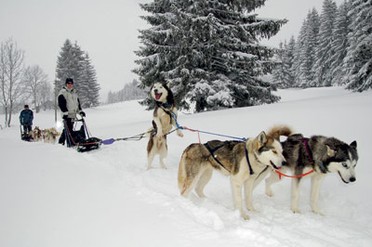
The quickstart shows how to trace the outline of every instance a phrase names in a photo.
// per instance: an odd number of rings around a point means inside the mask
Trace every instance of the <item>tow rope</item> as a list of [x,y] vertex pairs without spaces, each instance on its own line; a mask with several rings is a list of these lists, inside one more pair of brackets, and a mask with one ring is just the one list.
[[[173,118],[175,122],[176,128],[165,134],[163,135],[168,135],[179,129],[182,130],[188,130],[192,132],[197,132],[198,134],[199,143],[201,143],[200,137],[200,133],[212,135],[227,138],[233,139],[241,141],[247,141],[247,139],[243,137],[239,137],[228,135],[199,130],[186,127],[187,126],[182,126],[178,123],[177,119],[177,115],[174,112],[170,111],[162,105],[161,108],[166,112]],[[149,131],[132,136],[128,137],[118,138],[111,138],[103,140],[101,140],[101,144],[105,145],[109,145],[115,143],[113,142],[119,141],[136,140],[136,141],[140,140],[146,136],[150,133],[154,131],[154,129],[150,129]]]
[[112,138],[106,139],[101,141],[101,144],[108,145],[112,144],[117,141],[135,140],[136,141],[143,139],[146,135],[152,132],[153,131],[151,128],[151,130],[132,136],[128,137],[116,138]]

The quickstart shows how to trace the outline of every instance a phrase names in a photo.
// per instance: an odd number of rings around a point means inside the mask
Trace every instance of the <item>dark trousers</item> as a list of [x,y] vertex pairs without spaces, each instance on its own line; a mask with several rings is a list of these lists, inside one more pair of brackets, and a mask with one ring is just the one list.
[[[58,142],[59,143],[64,145],[67,137],[67,146],[69,147],[74,145],[74,140],[70,140],[72,139],[73,127],[74,123],[72,118],[66,118],[68,119],[64,120],[64,128]],[[67,127],[67,131],[66,129]]]
[[25,124],[24,123],[23,128],[25,134],[29,134],[30,133],[32,129],[32,125]]

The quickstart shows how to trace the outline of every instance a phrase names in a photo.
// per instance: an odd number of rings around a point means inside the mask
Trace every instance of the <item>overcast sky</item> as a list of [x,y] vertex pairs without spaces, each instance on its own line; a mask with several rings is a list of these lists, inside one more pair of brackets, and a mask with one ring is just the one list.
[[[130,71],[136,66],[134,62],[136,58],[133,51],[138,50],[139,45],[138,34],[138,29],[144,29],[147,25],[138,17],[144,14],[137,3],[144,2],[151,2],[149,0],[23,0],[0,0],[0,43],[11,37],[17,42],[19,48],[25,51],[26,65],[39,65],[48,76],[52,83],[55,78],[56,61],[64,41],[68,38],[72,41],[77,41],[81,49],[89,53],[92,63],[96,70],[98,79],[102,89],[101,98],[105,99],[109,90],[118,91],[127,83],[138,77]],[[289,21],[274,38],[267,43],[276,47],[280,41],[288,40],[292,34],[296,37],[304,19],[309,10],[314,7],[321,13],[323,0],[267,0],[266,5],[257,11],[260,17],[275,18],[285,18]],[[335,0],[338,5],[344,0]]]

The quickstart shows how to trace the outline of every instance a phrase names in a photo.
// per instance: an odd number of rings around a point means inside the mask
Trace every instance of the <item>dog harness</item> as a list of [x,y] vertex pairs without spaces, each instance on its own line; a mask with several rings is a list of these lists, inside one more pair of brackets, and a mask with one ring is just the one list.
[[163,110],[163,111],[169,115],[170,119],[170,123],[172,123],[172,118],[174,118],[174,120],[177,126],[177,128],[181,128],[180,127],[177,121],[177,116],[172,110],[172,109],[174,106],[173,104],[166,102],[164,103],[156,102],[157,106]]
[[[156,106],[162,109],[165,113],[169,115],[170,121],[170,125],[172,122],[172,113],[173,113],[171,109],[173,105],[169,103],[163,103],[156,101]],[[157,133],[157,127],[154,121],[152,121],[153,129],[151,132],[151,136],[155,136]],[[166,134],[164,135],[165,137],[166,135]],[[168,134],[170,133],[166,133]]]
[[[304,147],[309,160],[313,165],[314,163],[313,157],[308,141],[309,143],[309,138],[302,138],[302,143]],[[274,171],[278,174],[280,180],[284,175],[284,177],[293,178],[301,178],[306,176],[314,172],[314,169],[311,169],[311,170],[305,173],[297,175],[287,175],[277,170]],[[320,168],[323,173],[327,173],[326,168],[321,163]]]
[[[312,152],[309,145],[308,140],[309,142],[309,138],[304,138],[302,139],[303,145],[304,145],[308,156],[311,163],[315,166],[315,162],[313,158]],[[323,162],[321,162],[318,164],[320,169],[323,174],[328,173],[328,171],[327,167],[324,166]]]
[[[210,153],[214,160],[220,165],[227,171],[230,173],[232,171],[229,171],[221,161],[217,159],[217,157],[214,153],[219,149],[229,143],[233,142],[244,143],[241,141],[226,141],[222,144],[213,148],[210,146],[208,142],[203,144],[207,149]],[[247,162],[249,170],[250,175],[253,175],[254,173],[250,163],[248,155],[248,151],[246,147],[246,146],[244,147],[245,151],[245,155]]]

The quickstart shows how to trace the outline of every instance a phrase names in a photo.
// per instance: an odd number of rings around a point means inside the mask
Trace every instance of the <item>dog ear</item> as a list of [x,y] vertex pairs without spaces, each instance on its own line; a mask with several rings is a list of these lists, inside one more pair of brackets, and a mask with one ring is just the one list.
[[336,151],[332,149],[327,145],[326,144],[327,150],[327,155],[330,157],[334,157],[336,155]]
[[169,83],[164,83],[162,84],[165,89],[166,89],[167,93],[167,97],[166,99],[168,104],[172,105],[173,107],[175,104],[175,102],[173,93],[169,86],[171,84]]
[[357,147],[357,143],[358,142],[354,141],[350,144],[350,147],[356,149]]
[[267,141],[267,137],[265,132],[263,130],[258,136],[257,138],[259,142],[260,145],[264,145]]

